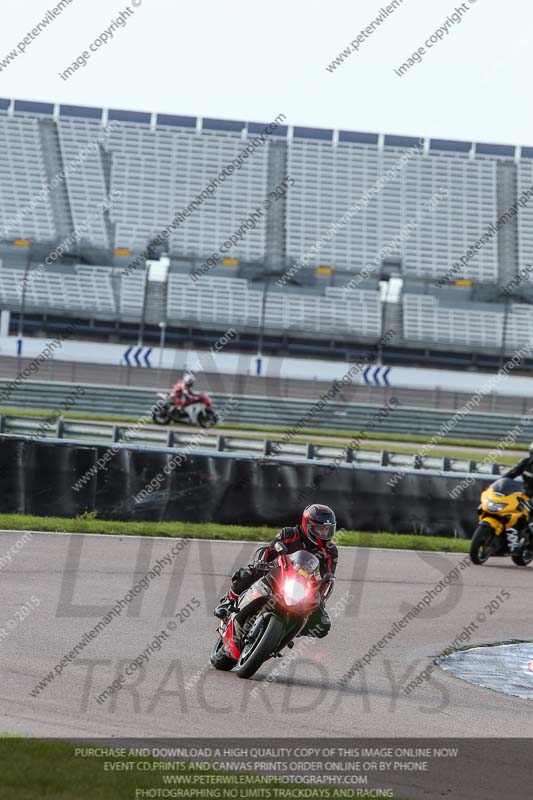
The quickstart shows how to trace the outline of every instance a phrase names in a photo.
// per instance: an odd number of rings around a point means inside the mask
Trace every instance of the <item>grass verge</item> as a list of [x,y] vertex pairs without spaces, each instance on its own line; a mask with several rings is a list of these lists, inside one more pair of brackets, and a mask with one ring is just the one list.
[[[279,783],[274,776],[249,772],[240,773],[194,767],[178,758],[170,760],[184,765],[178,770],[168,770],[169,762],[150,757],[133,755],[135,748],[125,747],[126,755],[76,757],[75,748],[81,748],[82,744],[56,740],[44,740],[13,737],[2,738],[0,733],[0,767],[2,771],[0,798],[14,800],[128,800],[138,797],[171,797],[194,798],[213,796],[205,790],[218,788],[217,796],[222,798],[281,797],[294,800],[301,796],[302,783],[299,787]],[[330,800],[339,796],[334,787],[321,786],[320,795],[321,800]],[[113,747],[112,741],[100,742],[96,743],[86,742],[83,748]],[[342,793],[343,797],[358,797],[357,790],[351,788]],[[174,786],[166,784],[169,776],[178,776],[179,784]],[[137,747],[149,747],[149,742],[139,739]],[[118,742],[115,749],[125,746]]]
[[[162,537],[191,538],[215,540],[263,542],[274,536],[278,529],[265,526],[254,527],[205,523],[171,522],[129,522],[101,520],[89,514],[74,518],[45,517],[13,514],[0,514],[0,537],[2,530],[63,532]],[[467,553],[469,548],[469,541],[464,539],[378,532],[340,531],[336,539],[337,543],[344,546],[351,546]]]

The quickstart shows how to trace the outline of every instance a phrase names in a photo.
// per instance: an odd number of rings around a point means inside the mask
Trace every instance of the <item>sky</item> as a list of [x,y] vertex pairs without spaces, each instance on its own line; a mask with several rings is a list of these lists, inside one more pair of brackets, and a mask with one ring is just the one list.
[[[288,124],[533,146],[533,104],[530,100],[533,44],[533,3],[529,0],[395,0],[396,9],[384,0],[269,0],[198,0],[194,3],[153,0],[73,0],[34,37],[23,40],[60,0],[2,0],[0,34],[0,97],[263,122],[285,113]],[[353,40],[357,47],[334,71],[326,68]],[[86,62],[65,80],[60,75],[78,59]],[[359,35],[381,14],[381,21],[369,34]],[[402,76],[395,71],[412,58]],[[107,30],[108,42],[94,44]],[[18,53],[9,63],[5,59],[13,49]]]

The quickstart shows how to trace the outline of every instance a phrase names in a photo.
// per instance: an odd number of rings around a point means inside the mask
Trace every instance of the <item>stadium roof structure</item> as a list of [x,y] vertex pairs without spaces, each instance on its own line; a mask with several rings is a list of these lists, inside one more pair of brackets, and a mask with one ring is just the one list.
[[[237,132],[245,130],[251,134],[262,132],[267,123],[168,114],[76,105],[58,104],[24,100],[0,98],[0,112],[13,113],[29,113],[58,117],[77,117],[100,120],[104,123],[113,120],[146,124],[153,127],[166,126],[195,128],[199,131],[206,130]],[[283,125],[278,127],[273,135],[289,139],[296,138],[313,139],[333,143],[340,142],[365,144],[389,147],[412,147],[424,140],[429,151],[441,151],[499,158],[533,158],[533,146],[517,145],[505,145],[494,143],[442,139],[422,136],[418,137],[338,129]]]

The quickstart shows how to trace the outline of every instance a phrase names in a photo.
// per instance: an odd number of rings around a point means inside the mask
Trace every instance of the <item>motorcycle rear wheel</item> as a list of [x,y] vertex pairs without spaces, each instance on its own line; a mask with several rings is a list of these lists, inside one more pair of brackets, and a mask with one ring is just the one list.
[[525,547],[520,553],[512,555],[511,558],[514,564],[520,567],[525,567],[529,565],[533,559],[533,555],[529,549]]
[[493,555],[494,551],[493,547],[490,547],[491,542],[495,535],[491,526],[484,523],[480,523],[475,531],[471,541],[469,554],[474,565],[483,565]]
[[221,636],[219,635],[210,655],[210,662],[217,670],[226,671],[230,671],[235,666],[236,662],[227,653]]
[[200,426],[204,428],[208,428],[215,427],[218,421],[217,414],[210,408],[208,408],[198,415],[198,421]]
[[284,628],[283,622],[276,616],[270,614],[264,626],[262,633],[249,644],[245,646],[237,663],[235,671],[240,678],[248,678],[254,675],[257,670],[265,663],[276,650],[281,640]]
[[152,417],[154,424],[164,425],[169,424],[170,420],[170,416],[167,409],[163,408],[154,410]]

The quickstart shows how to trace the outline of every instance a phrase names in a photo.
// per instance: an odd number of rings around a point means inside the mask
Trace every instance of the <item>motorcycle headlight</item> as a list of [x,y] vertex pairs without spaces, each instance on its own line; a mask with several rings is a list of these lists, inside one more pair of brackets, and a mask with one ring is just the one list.
[[502,510],[506,507],[506,503],[498,503],[493,501],[489,499],[487,499],[486,501],[485,499],[485,504],[488,510],[494,512]]
[[307,586],[305,582],[293,578],[289,578],[284,582],[283,592],[286,605],[291,606],[297,604],[305,598],[308,592]]

